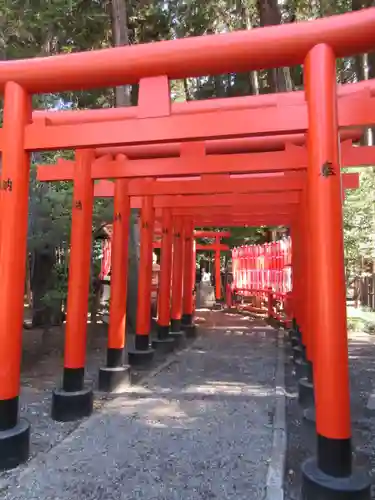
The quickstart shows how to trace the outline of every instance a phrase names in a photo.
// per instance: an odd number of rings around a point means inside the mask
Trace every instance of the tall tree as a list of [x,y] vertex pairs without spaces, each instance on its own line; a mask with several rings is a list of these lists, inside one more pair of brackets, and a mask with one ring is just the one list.
[[[127,313],[128,323],[131,328],[135,329],[136,321],[137,297],[138,284],[139,242],[139,238],[137,210],[132,210],[132,224],[130,225],[129,244],[128,288],[128,294]],[[126,0],[111,0],[112,33],[114,46],[122,46],[129,45],[129,35]],[[116,107],[127,106],[131,106],[131,88],[128,84],[123,86],[116,87],[115,92],[115,103]]]
[[[293,84],[289,68],[275,68],[267,71],[267,77],[269,92],[273,93],[289,91],[293,90]],[[259,13],[260,26],[268,26],[281,24],[282,18],[280,8],[277,0],[257,0],[257,5]]]

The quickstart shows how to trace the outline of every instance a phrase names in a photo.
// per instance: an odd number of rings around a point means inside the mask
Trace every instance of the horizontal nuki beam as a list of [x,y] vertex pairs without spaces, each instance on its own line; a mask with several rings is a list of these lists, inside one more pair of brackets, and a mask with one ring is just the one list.
[[[264,193],[242,194],[223,194],[199,195],[181,196],[175,195],[157,196],[153,197],[153,206],[156,208],[166,208],[187,209],[187,215],[192,212],[192,209],[199,210],[203,208],[215,208],[227,211],[229,206],[233,212],[236,209],[241,210],[246,207],[250,208],[263,207],[267,206],[276,211],[283,205],[293,208],[300,202],[300,195],[298,191],[288,193],[287,197],[282,193]],[[131,197],[131,208],[135,209],[142,208],[142,197]]]
[[[128,190],[130,196],[173,194],[196,194],[230,192],[275,191],[302,190],[305,184],[305,174],[308,162],[308,155],[305,147],[290,145],[282,152],[256,153],[225,155],[205,155],[202,144],[186,144],[181,158],[171,158],[147,160],[130,160],[123,156],[119,156],[114,160],[103,157],[93,162],[91,169],[92,180],[123,178],[129,179]],[[37,169],[37,179],[42,182],[66,181],[74,180],[75,161],[60,160],[54,165],[39,165]],[[348,141],[341,145],[342,167],[375,164],[375,147],[355,147]],[[348,182],[345,188],[357,187],[355,177],[343,177],[343,183]],[[105,190],[104,184],[97,184],[96,191]]]
[[[195,248],[198,251],[229,251],[230,249],[229,245],[222,244],[218,245],[212,244],[200,244],[196,243]],[[161,248],[161,240],[153,242],[153,248]]]

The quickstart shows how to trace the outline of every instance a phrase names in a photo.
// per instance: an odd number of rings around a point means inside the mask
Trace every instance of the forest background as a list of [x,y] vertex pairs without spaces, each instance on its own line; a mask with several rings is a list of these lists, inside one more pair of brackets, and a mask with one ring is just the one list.
[[[302,21],[361,9],[373,5],[371,0],[205,0],[87,0],[0,0],[0,58],[4,60],[51,55],[215,33]],[[73,186],[67,182],[48,184],[37,183],[33,167],[31,178],[29,202],[28,251],[26,291],[32,308],[33,326],[46,326],[61,322],[61,306],[66,301],[72,192]],[[344,207],[346,270],[348,285],[358,295],[364,284],[373,306],[375,259],[374,251],[375,231],[375,167],[363,169],[359,168],[361,185],[359,190],[349,192]],[[175,101],[228,97],[300,90],[303,86],[303,75],[301,66],[227,75],[207,76],[171,82],[172,96]],[[34,96],[34,109],[93,108],[136,105],[137,101],[137,85],[89,91]],[[91,310],[94,318],[96,314],[99,267],[101,246],[100,239],[112,217],[112,201],[96,199],[94,207]],[[342,84],[375,77],[375,52],[339,60],[337,66],[337,81]],[[134,313],[136,305],[138,240],[136,216],[134,212],[130,243],[129,304],[129,321],[134,324]],[[262,243],[282,233],[282,228],[234,228],[229,243],[233,245],[245,243]],[[72,152],[59,151],[53,153],[33,154],[32,162],[55,162],[58,156],[68,157]],[[372,130],[363,139],[368,144],[372,144]]]

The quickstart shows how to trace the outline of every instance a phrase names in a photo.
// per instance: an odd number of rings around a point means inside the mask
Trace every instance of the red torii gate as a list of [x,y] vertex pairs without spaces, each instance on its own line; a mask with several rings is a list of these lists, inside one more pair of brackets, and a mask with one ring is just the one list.
[[[197,180],[177,180],[169,179],[165,182],[136,179],[129,181],[127,191],[129,195],[154,195],[160,193],[179,193],[230,192],[238,192],[295,190],[302,189],[304,178],[301,174],[291,174],[287,177],[274,179],[270,177],[260,178],[252,176],[237,178],[232,178],[228,175],[209,175]],[[60,161],[57,166],[38,166],[38,177],[39,181],[68,180],[70,174],[72,180],[74,173],[74,162]],[[221,299],[220,274],[220,249],[216,249],[215,254],[215,295],[217,300]],[[101,174],[95,174],[107,177],[115,177],[116,173],[103,163],[101,159],[98,163],[101,168]],[[343,175],[344,187],[345,181],[358,183],[358,175]],[[190,162],[186,163],[186,158],[181,158],[181,162],[185,163],[185,168],[200,163],[187,156]],[[222,201],[215,196],[216,200],[205,199],[205,206],[210,206],[214,203],[220,205]],[[179,318],[174,318],[173,328],[179,330],[180,326]],[[189,199],[188,203],[197,206],[199,197]],[[358,160],[364,161],[361,155],[362,150],[356,147]],[[226,157],[218,156],[215,164],[223,160],[225,165]],[[243,163],[247,157],[250,161],[252,155],[248,154],[239,160]],[[167,202],[167,197],[154,199],[157,207],[158,200]],[[169,202],[176,206],[177,201],[174,196]],[[112,196],[114,187],[108,181],[106,185],[108,190],[112,186]],[[289,160],[296,159],[296,155],[287,155]],[[234,200],[231,195],[230,199],[240,204],[242,199]],[[133,198],[131,206],[136,208],[136,202]],[[174,309],[177,316],[179,308],[177,304]],[[267,155],[263,153],[262,157],[267,163]],[[95,192],[97,196],[99,185],[95,185]],[[139,200],[137,209],[141,207],[141,200]],[[366,160],[372,156],[366,151],[367,155]],[[92,167],[92,176],[95,168],[95,162]],[[193,152],[197,150],[196,145],[193,145]],[[296,149],[299,153],[302,148],[291,148]],[[176,263],[176,272],[178,272],[178,267]],[[348,144],[347,150],[352,145]],[[375,153],[372,149],[369,153]],[[185,202],[181,198],[180,203]],[[127,171],[126,167],[121,169]],[[178,282],[176,288],[180,287]]]
[[[337,299],[334,304],[321,300],[315,302],[316,316],[303,317],[310,348],[313,339],[314,379],[317,416],[318,460],[309,460],[303,464],[303,495],[306,500],[329,494],[336,499],[344,492],[348,498],[369,498],[369,481],[352,470],[350,415],[348,376],[340,180],[337,174],[339,149],[337,140],[339,127],[372,125],[375,120],[374,102],[370,89],[338,99],[335,78],[335,58],[371,51],[375,42],[375,9],[367,10],[311,22],[264,28],[256,30],[121,48],[20,61],[5,61],[0,66],[0,86],[5,98],[3,136],[0,140],[3,159],[2,209],[7,215],[7,225],[1,224],[0,279],[0,365],[2,369],[0,381],[0,424],[2,461],[7,467],[26,458],[29,426],[18,422],[19,369],[24,285],[28,181],[27,151],[50,149],[80,148],[76,169],[87,184],[91,178],[89,169],[94,153],[85,149],[93,147],[227,138],[264,134],[309,132],[309,163],[306,194],[307,220],[310,232],[315,236],[300,248],[311,251],[306,291],[308,299],[317,289],[329,290]],[[292,66],[304,62],[307,104],[279,105],[261,109],[238,109],[219,112],[198,112],[188,115],[171,115],[168,80],[206,74],[218,74],[281,66]],[[54,127],[41,123],[30,124],[32,110],[28,100],[31,93],[131,84],[140,82],[140,98],[136,117],[115,122],[86,123]],[[75,208],[83,214],[76,226],[82,230],[78,240],[77,229],[73,228],[82,250],[88,253],[87,222],[93,189],[86,191]],[[92,396],[78,384],[82,367],[73,361],[64,373],[66,382],[70,381],[70,391],[85,392],[86,404]],[[76,287],[85,283],[86,269],[81,271],[73,264]],[[54,398],[61,403],[67,397],[64,391],[57,391]]]
[[[159,193],[176,193],[231,192],[286,190],[302,190],[304,177],[300,174],[292,174],[288,177],[273,179],[272,177],[260,178],[253,176],[242,177],[238,179],[232,178],[228,175],[210,175],[198,180],[171,180],[162,182],[138,179],[129,182],[127,186],[128,195],[144,193],[144,195],[153,195]],[[230,195],[224,196],[212,195],[203,198],[199,195],[186,197],[178,197],[174,196],[162,196],[154,198],[154,206],[162,206],[170,204],[174,207],[183,206],[184,203],[194,207],[230,204],[235,204],[241,205],[250,201],[246,195],[236,196]],[[74,173],[74,162],[62,162],[57,166],[38,166],[38,180],[43,181],[58,180],[68,180],[69,171],[65,171],[65,165],[72,165]],[[180,331],[182,312],[182,298],[178,298],[180,285],[179,280],[175,286],[174,294],[172,294],[172,310],[174,317],[172,321],[172,327],[176,332]],[[220,251],[218,238],[216,234],[215,263],[215,294],[217,302],[221,299],[220,258]],[[343,174],[343,190],[347,186],[358,186],[358,174]],[[253,200],[256,204],[261,201],[276,203],[277,199],[264,198],[261,194],[258,199]],[[182,263],[176,259],[175,274],[181,274],[183,268]],[[140,208],[142,204],[141,198],[138,203],[133,199],[131,203],[132,208]],[[109,181],[106,185],[108,189],[114,186]],[[114,173],[108,172],[106,177],[112,177]],[[163,333],[167,325],[163,325]],[[294,203],[292,197],[289,203]]]
[[[195,252],[203,251],[206,252],[214,252],[215,256],[214,260],[215,264],[215,296],[217,301],[221,300],[222,294],[220,282],[221,283],[220,279],[220,262],[221,252],[226,252],[230,251],[229,245],[220,243],[219,236],[215,236],[215,242],[211,244],[201,244],[195,243]],[[154,241],[153,246],[154,250],[156,248],[161,249],[161,240],[158,241]],[[184,266],[185,272],[186,270],[186,266]],[[195,261],[193,266],[195,268]]]

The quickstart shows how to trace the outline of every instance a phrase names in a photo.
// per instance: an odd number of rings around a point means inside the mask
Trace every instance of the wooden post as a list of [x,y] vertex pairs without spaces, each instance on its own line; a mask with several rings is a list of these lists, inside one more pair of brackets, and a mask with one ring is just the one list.
[[29,155],[24,149],[25,127],[31,120],[31,102],[28,94],[21,86],[12,81],[5,84],[1,189],[1,208],[3,219],[0,228],[0,365],[0,469],[12,469],[28,459],[30,426],[26,421],[19,418],[20,368],[21,364],[24,303],[25,268],[26,260],[29,185]]
[[140,242],[140,253],[137,310],[136,323],[135,348],[128,351],[130,365],[135,365],[147,363],[151,361],[154,353],[153,349],[150,349],[151,306],[152,258],[153,246],[154,212],[152,196],[144,196],[142,200],[141,217]]
[[[311,210],[314,210],[314,204],[311,205],[311,200],[309,191],[305,189],[301,201],[301,221],[300,228],[301,248],[300,252],[301,256],[301,289],[302,311],[302,319],[300,327],[301,336],[299,345],[293,349],[296,355],[297,372],[301,378],[298,383],[299,398],[299,402],[302,407],[306,409],[311,409],[314,407],[313,362],[314,338],[315,334],[314,321],[316,316],[315,301],[316,296],[311,284],[313,269],[311,265],[313,248],[315,236],[312,232],[310,221],[310,216]],[[309,418],[309,410],[303,414]]]
[[[339,154],[335,54],[329,46],[320,43],[310,51],[305,62],[309,133],[308,198],[314,202],[308,204],[308,213],[311,233],[315,236],[309,239],[310,257],[308,264],[311,268],[309,287],[314,298],[314,365],[313,363],[316,407],[317,459],[309,459],[302,464],[303,482],[302,495],[305,500],[314,500],[322,498],[370,499],[369,480],[358,472],[352,472],[352,460],[349,377],[346,314],[346,289],[345,285],[341,188]],[[334,301],[328,299],[334,296]]]
[[221,290],[221,272],[220,253],[220,249],[218,248],[220,244],[220,238],[216,236],[215,241],[216,248],[215,253],[215,298],[218,303],[221,299],[222,295]]
[[93,407],[93,390],[84,388],[84,377],[86,354],[87,324],[91,262],[92,232],[93,190],[93,182],[91,178],[91,164],[94,158],[94,152],[90,150],[81,150],[76,152],[76,164],[74,172],[74,186],[72,216],[71,243],[69,265],[67,316],[65,338],[64,367],[62,389],[53,391],[52,408],[52,418],[59,421],[72,421],[91,414]]
[[128,381],[129,377],[129,367],[124,362],[124,352],[126,341],[126,317],[127,293],[129,233],[130,227],[130,198],[128,194],[128,183],[127,179],[116,179],[115,184],[113,228],[112,235],[111,270],[111,286],[109,320],[107,356],[106,366],[101,368],[99,372],[99,389],[106,392],[112,391],[121,383]]
[[174,218],[173,249],[173,264],[172,287],[171,321],[171,334],[175,334],[174,337],[181,334],[182,303],[183,291],[184,253],[184,228],[183,219],[180,215]]
[[182,328],[188,336],[195,336],[196,330],[193,318],[194,318],[194,299],[195,277],[195,249],[194,226],[193,219],[187,219],[185,226],[185,258],[184,267],[185,271],[184,274],[183,305]]
[[162,212],[161,230],[162,230],[161,250],[160,271],[158,303],[158,322],[157,326],[158,338],[153,342],[153,346],[158,349],[166,351],[171,350],[174,346],[174,340],[169,337],[170,323],[170,313],[171,309],[170,305],[171,297],[172,258],[172,244],[173,236],[172,213],[171,208],[164,208]]

